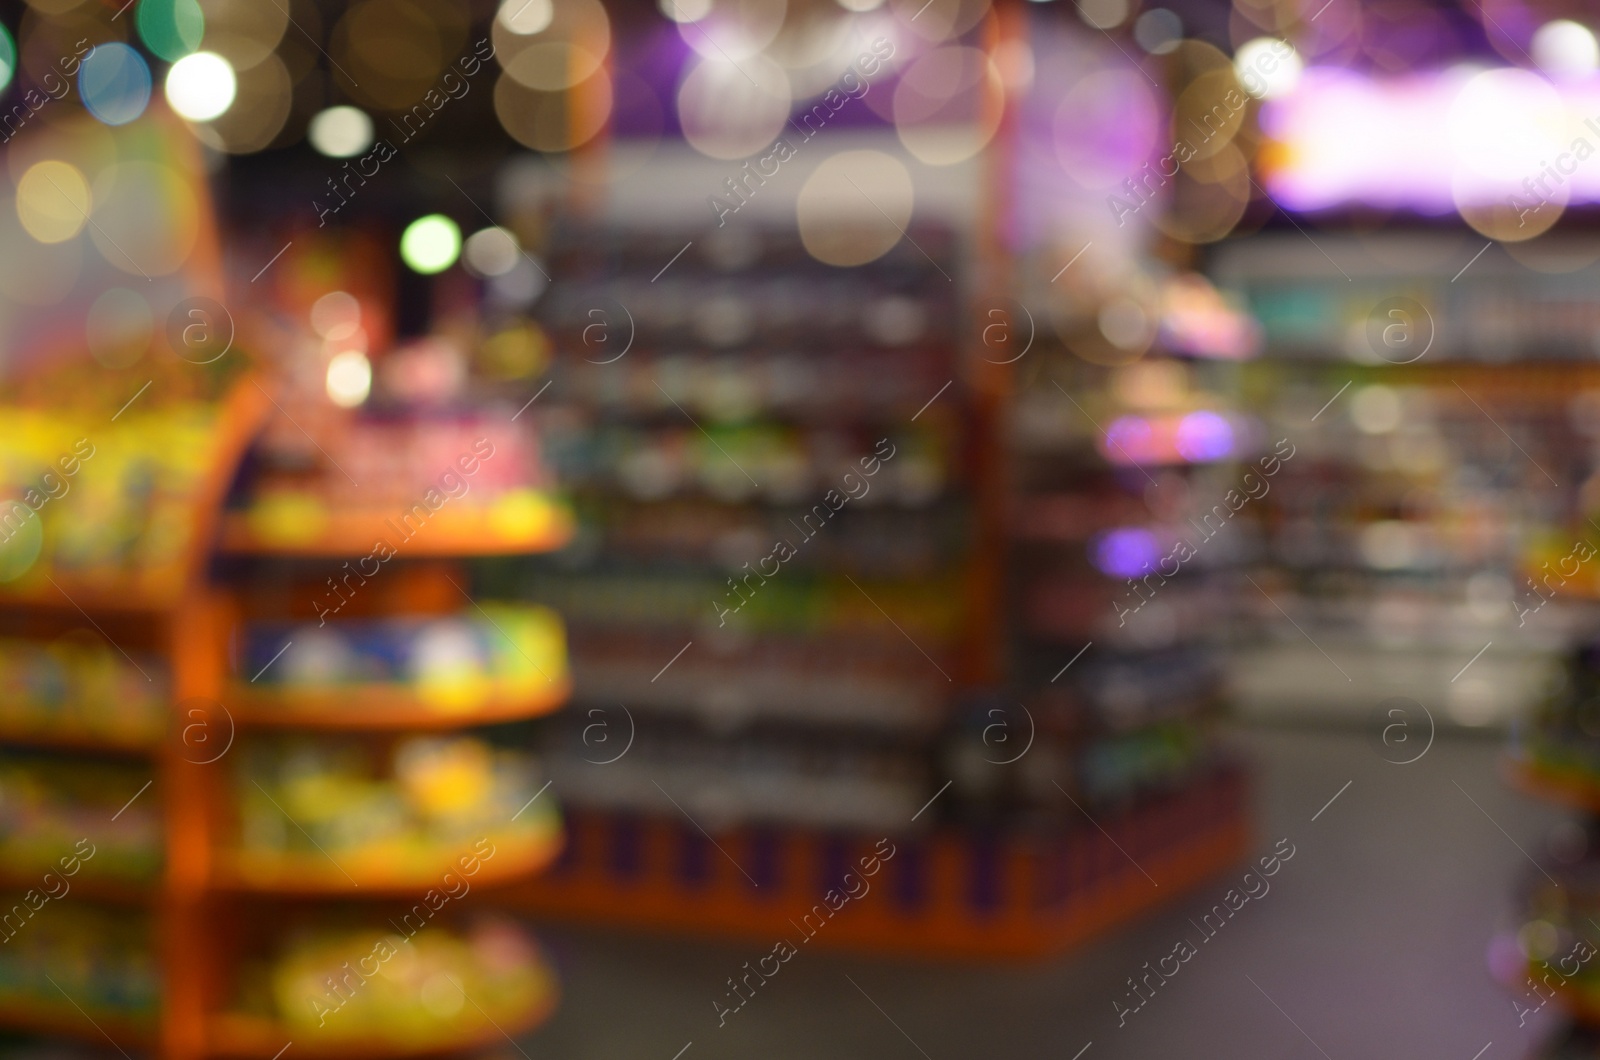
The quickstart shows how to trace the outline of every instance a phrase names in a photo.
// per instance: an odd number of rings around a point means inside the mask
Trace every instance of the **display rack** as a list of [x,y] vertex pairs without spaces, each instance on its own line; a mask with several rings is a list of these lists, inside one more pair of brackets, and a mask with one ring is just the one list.
[[[8,726],[0,738],[7,745],[50,749],[96,757],[110,755],[149,765],[151,793],[143,797],[160,807],[165,867],[155,879],[114,883],[85,880],[75,888],[85,899],[137,906],[154,914],[160,927],[163,1002],[158,1019],[124,1017],[81,1006],[62,989],[60,998],[40,997],[36,1003],[0,1005],[0,1025],[121,1046],[154,1048],[168,1056],[200,1056],[199,1020],[185,1021],[199,997],[194,973],[206,944],[199,924],[204,891],[204,836],[196,843],[196,825],[203,827],[194,766],[182,759],[183,746],[162,733],[157,740],[104,739],[84,732],[53,733],[49,728]],[[109,627],[120,641],[135,635],[143,649],[166,663],[172,703],[214,697],[220,690],[208,638],[195,625],[195,615],[206,611],[206,544],[213,536],[224,496],[253,435],[271,408],[257,377],[248,376],[234,383],[214,411],[215,427],[206,446],[206,465],[198,487],[187,499],[186,526],[173,530],[191,545],[176,568],[124,584],[30,574],[0,590],[0,609],[21,631],[47,634],[78,626],[81,619],[102,634]],[[36,873],[19,867],[6,873],[7,892],[37,886]],[[46,905],[36,925],[30,920],[22,930],[37,931],[48,926]],[[129,806],[145,790],[130,791]]]
[[[414,1049],[387,1039],[364,1042],[348,1036],[325,1042],[232,1007],[247,925],[261,910],[285,903],[414,901],[452,869],[458,850],[441,848],[431,865],[426,854],[399,863],[387,856],[335,865],[320,857],[264,858],[233,850],[233,765],[258,734],[325,734],[384,744],[411,733],[444,732],[528,719],[560,708],[570,688],[563,674],[541,687],[493,691],[458,702],[439,702],[399,683],[317,692],[254,685],[230,663],[252,604],[247,586],[216,583],[211,543],[222,537],[223,572],[247,576],[255,565],[366,554],[371,542],[346,552],[337,537],[277,545],[225,531],[245,518],[224,505],[255,435],[273,414],[269,380],[253,374],[235,382],[215,410],[216,429],[205,445],[207,464],[200,487],[189,496],[184,561],[161,578],[128,585],[31,574],[0,590],[0,608],[12,633],[46,635],[83,624],[167,665],[170,723],[138,734],[103,733],[9,720],[0,724],[3,744],[150,766],[150,785],[126,793],[159,810],[162,868],[148,881],[82,875],[72,882],[72,899],[151,912],[150,944],[160,956],[159,1004],[136,1018],[99,1010],[72,997],[0,1004],[0,1027],[151,1050],[165,1058],[274,1057],[292,1037],[305,1056],[372,1056],[445,1054],[487,1045],[501,1030],[459,1041],[418,1043]],[[559,818],[548,813],[497,849],[471,881],[475,887],[501,887],[546,869],[562,848]],[[534,532],[489,535],[481,527],[459,551],[463,556],[519,555],[560,545],[567,532],[555,505]],[[440,532],[406,559],[413,569],[455,564],[449,548],[465,539]],[[546,1018],[556,999],[552,985],[532,1008],[501,1024],[510,1033],[528,1030]],[[8,866],[2,877],[8,892],[38,886],[34,869]],[[23,930],[38,933],[49,928],[49,906]]]
[[[1001,702],[1018,747],[1031,738],[1017,696],[1032,704],[1050,674],[1017,676],[1014,585],[1029,578],[1012,529],[1018,491],[1009,425],[1017,410],[1018,369],[982,341],[992,306],[1016,306],[1015,262],[1000,233],[1013,223],[1015,116],[997,79],[981,106],[999,132],[977,159],[930,176],[902,242],[876,261],[846,270],[819,265],[793,236],[794,215],[758,195],[724,226],[686,226],[677,210],[598,202],[588,217],[568,218],[541,248],[554,279],[537,312],[559,349],[546,402],[572,437],[551,444],[580,500],[579,556],[527,578],[522,592],[558,608],[572,622],[576,708],[543,742],[570,825],[568,846],[555,870],[517,891],[531,912],[669,930],[777,938],[849,869],[851,852],[887,835],[910,855],[887,870],[887,893],[830,921],[827,944],[877,951],[1007,958],[1050,954],[1114,925],[1242,857],[1250,838],[1243,771],[1221,760],[1139,781],[1085,810],[1048,784],[1049,809],[988,804],[984,788],[1018,784],[989,746],[984,709]],[[772,540],[790,535],[829,475],[887,435],[901,454],[940,449],[938,501],[917,506],[891,500],[904,455],[885,462],[870,502],[844,512],[777,576],[742,583]],[[719,185],[721,169],[661,145],[649,164],[652,201]],[[992,56],[1023,42],[1028,20],[1019,5],[998,6],[967,38]],[[1039,712],[1038,755],[1011,773],[1069,777],[1043,730],[1050,715],[1086,729],[1082,700]],[[873,333],[871,313],[890,294],[914,307],[910,339]],[[829,129],[835,149],[900,150],[892,131]],[[589,341],[597,311],[607,321],[629,307],[628,355]],[[753,590],[731,634],[714,618],[710,604],[735,584]],[[1197,687],[1176,710],[1201,714],[1216,697]],[[803,496],[768,488],[799,464]],[[983,204],[953,220],[923,201]],[[639,164],[630,144],[610,144],[622,174]],[[1095,825],[1122,841],[1151,875],[1133,869]],[[1078,732],[1066,747],[1081,757],[1094,741]],[[781,274],[788,314],[772,296]],[[653,478],[679,483],[653,494]]]

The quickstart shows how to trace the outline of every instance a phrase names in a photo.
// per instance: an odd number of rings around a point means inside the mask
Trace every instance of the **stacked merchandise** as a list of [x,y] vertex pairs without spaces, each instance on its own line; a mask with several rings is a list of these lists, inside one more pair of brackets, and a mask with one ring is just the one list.
[[[1560,679],[1559,660],[1578,628],[1596,566],[1582,556],[1593,533],[1581,516],[1593,493],[1589,456],[1600,428],[1593,391],[1600,379],[1588,366],[1568,363],[1587,339],[1595,301],[1570,275],[1545,276],[1492,249],[1452,282],[1461,262],[1419,236],[1403,247],[1390,238],[1323,239],[1323,248],[1356,278],[1346,283],[1316,248],[1283,237],[1255,236],[1219,255],[1215,272],[1247,295],[1265,330],[1268,357],[1248,367],[1241,388],[1277,437],[1289,438],[1298,454],[1256,511],[1265,544],[1247,623],[1260,633],[1255,643],[1241,645],[1233,672],[1243,710],[1331,713],[1397,696],[1429,707],[1440,724],[1504,724],[1536,705]],[[1492,640],[1493,648],[1463,673],[1463,665]],[[1283,621],[1274,604],[1293,617],[1305,634]],[[1515,306],[1543,305],[1536,318]]]
[[[585,526],[563,569],[534,574],[528,594],[559,609],[572,625],[573,671],[582,699],[566,731],[552,734],[552,768],[565,797],[577,806],[655,813],[665,804],[656,781],[695,819],[725,827],[749,820],[882,830],[906,825],[928,789],[926,746],[957,670],[962,560],[968,533],[965,412],[954,352],[953,240],[947,229],[918,230],[912,236],[934,261],[907,245],[850,275],[810,260],[795,235],[753,228],[710,234],[566,233],[554,247],[546,321],[567,351],[546,397],[550,451]],[[622,704],[638,723],[630,754],[602,771],[582,761],[610,756],[583,746],[591,709],[622,724]],[[617,318],[609,338],[591,327],[597,307]],[[653,285],[650,276],[693,236],[693,246]],[[627,337],[621,306],[633,320],[632,349],[620,354]]]
[[977,767],[978,760],[1010,757],[978,714],[971,718],[965,750],[970,782],[992,811],[1056,828],[1082,823],[1084,813],[1105,820],[1135,819],[1142,803],[1218,789],[1213,825],[1227,829],[1239,814],[1238,770],[1219,755],[1211,730],[1223,703],[1222,669],[1214,621],[1223,597],[1221,580],[1251,543],[1229,520],[1270,475],[1278,463],[1253,421],[1229,408],[1233,365],[1152,353],[1119,368],[1089,364],[1065,351],[1046,348],[1022,368],[1011,433],[1012,479],[1010,594],[1013,703],[984,704],[992,722],[1004,718],[1023,731],[1019,703],[1038,730],[1037,748],[1006,773]]
[[569,687],[564,629],[557,614],[540,606],[478,603],[470,564],[474,557],[517,556],[559,546],[571,520],[554,494],[530,418],[484,400],[459,335],[413,338],[367,360],[364,348],[390,324],[372,302],[315,282],[330,260],[346,277],[372,281],[327,247],[282,263],[281,315],[291,335],[278,366],[279,399],[297,410],[263,432],[230,496],[219,534],[229,597],[216,604],[218,648],[228,654],[225,719],[239,730],[237,741],[208,775],[214,807],[212,886],[225,894],[230,916],[217,924],[227,972],[217,986],[208,1032],[213,1052],[270,1056],[289,1040],[329,1055],[459,1051],[532,1028],[553,1010],[557,986],[545,959],[527,932],[488,913],[472,891],[543,871],[562,846],[561,822],[538,759],[496,727],[561,708]]
[[[550,450],[580,514],[576,545],[530,576],[524,593],[560,610],[570,622],[576,708],[543,736],[571,829],[563,860],[526,892],[535,910],[729,932],[768,931],[833,887],[859,854],[899,851],[886,871],[889,893],[829,929],[833,941],[874,947],[979,954],[1051,952],[1226,862],[1244,841],[1239,775],[1215,757],[1201,721],[1216,702],[1216,667],[1199,647],[1162,642],[1160,620],[1144,624],[1141,641],[1116,637],[1058,686],[1049,681],[1099,627],[1074,601],[1089,583],[1115,625],[1106,578],[1072,557],[1116,553],[1119,524],[1062,531],[1056,512],[1081,521],[1139,473],[1092,449],[1087,425],[1065,449],[1037,439],[1019,469],[1014,605],[1025,618],[1008,695],[990,695],[1002,662],[988,662],[1001,589],[984,570],[977,541],[1008,514],[990,511],[976,470],[995,449],[957,344],[961,262],[971,256],[949,229],[924,223],[884,258],[845,273],[810,260],[792,232],[752,225],[708,233],[587,230],[557,236],[543,318],[561,352],[546,396]],[[1208,463],[1243,452],[1245,426],[1198,388],[1159,413],[1178,424],[1184,462]],[[1163,877],[1158,892],[1118,848]],[[1113,511],[1144,504],[1138,489]]]
[[176,608],[197,568],[207,504],[215,501],[252,421],[252,399],[235,384],[238,364],[187,365],[175,358],[148,359],[130,370],[60,358],[15,369],[0,411],[0,566],[0,737],[8,747],[0,762],[0,1021],[8,1029],[132,1046],[156,1039],[167,986],[154,910],[169,892],[168,802],[172,777],[165,745],[179,688],[192,685],[193,642],[176,635]]
[[[1518,891],[1515,925],[1494,935],[1487,954],[1491,974],[1506,987],[1520,1026],[1559,1010],[1575,1021],[1535,1056],[1564,1060],[1600,1055],[1600,995],[1594,958],[1600,951],[1600,856],[1595,820],[1600,811],[1600,664],[1593,615],[1600,548],[1594,454],[1600,433],[1600,377],[1588,363],[1600,301],[1594,298],[1592,254],[1573,244],[1493,246],[1462,269],[1476,249],[1470,241],[1415,236],[1320,238],[1320,251],[1293,239],[1259,236],[1236,242],[1214,269],[1246,293],[1265,330],[1269,359],[1251,366],[1242,385],[1276,435],[1293,438],[1299,453],[1262,507],[1261,584],[1305,632],[1296,632],[1263,605],[1255,617],[1282,642],[1270,650],[1243,646],[1235,670],[1245,707],[1315,710],[1340,698],[1412,723],[1472,725],[1511,724],[1516,743],[1504,766],[1509,781],[1528,794],[1579,811],[1584,821],[1557,831]],[[1284,650],[1289,638],[1313,638],[1342,671],[1320,662],[1325,679],[1307,680],[1317,659]],[[1352,275],[1339,278],[1324,253]]]

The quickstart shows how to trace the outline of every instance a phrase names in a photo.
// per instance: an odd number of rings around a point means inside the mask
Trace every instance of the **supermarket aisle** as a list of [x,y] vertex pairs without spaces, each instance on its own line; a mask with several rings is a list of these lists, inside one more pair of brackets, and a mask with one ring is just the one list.
[[[1515,883],[1533,869],[1516,845],[1538,858],[1561,814],[1510,792],[1494,773],[1500,741],[1442,737],[1422,760],[1407,766],[1390,765],[1357,734],[1254,729],[1231,735],[1258,763],[1258,857],[1286,837],[1295,851],[1269,884],[1119,1028],[1112,1001],[1128,1004],[1126,979],[1200,933],[1193,925],[1244,873],[1242,864],[1151,918],[1050,964],[1018,968],[934,967],[803,952],[720,1029],[712,1007],[741,963],[756,958],[764,947],[650,939],[542,926],[561,966],[567,996],[554,1022],[522,1043],[530,1057],[569,1060],[619,1057],[670,1060],[692,1040],[684,1060],[730,1057],[871,1057],[889,1060],[1048,1057],[1070,1060],[1091,1040],[1085,1060],[1163,1056],[1218,1058],[1245,1056],[1359,1058],[1386,1056],[1471,1058],[1492,1041],[1484,1060],[1522,1057],[1549,1026],[1536,1017],[1520,1028],[1507,995],[1485,972],[1485,950],[1491,931],[1510,923]],[[1313,823],[1311,819],[1348,780],[1351,784]]]

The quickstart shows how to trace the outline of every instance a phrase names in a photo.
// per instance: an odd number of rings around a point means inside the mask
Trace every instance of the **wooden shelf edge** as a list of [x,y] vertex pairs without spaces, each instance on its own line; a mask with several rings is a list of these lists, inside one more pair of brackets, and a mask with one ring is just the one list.
[[525,696],[492,695],[481,705],[457,712],[432,705],[400,686],[356,686],[346,689],[310,692],[253,689],[235,684],[227,695],[234,720],[242,726],[261,728],[290,728],[346,731],[357,730],[429,730],[458,729],[530,719],[558,711],[571,696],[572,682],[566,678],[542,693]]
[[0,1027],[26,1032],[65,1037],[90,1043],[102,1043],[109,1041],[118,1048],[144,1048],[152,1044],[156,1038],[154,1020],[146,1024],[122,1015],[102,1012],[90,1014],[70,1005],[53,1004],[47,999],[28,1000],[0,997]]
[[0,726],[0,745],[124,757],[151,757],[159,752],[159,740],[121,740],[88,732],[73,732],[56,729],[16,729]]
[[324,1040],[312,1030],[287,1027],[271,1019],[234,1013],[220,1013],[209,1018],[206,1029],[207,1054],[232,1060],[274,1060],[293,1040],[297,1057],[336,1060],[383,1060],[387,1058],[444,1056],[486,1049],[506,1039],[526,1034],[547,1021],[555,1009],[560,996],[552,974],[550,994],[519,1019],[501,1022],[483,1032],[448,1041],[407,1044],[388,1039],[341,1037]]
[[[276,878],[267,878],[264,873],[246,871],[236,851],[220,855],[213,890],[229,893],[313,897],[418,897],[430,888],[438,888],[445,873],[460,873],[451,859],[456,853],[442,854],[437,864],[411,873],[369,877],[358,870],[349,877],[323,857],[315,855],[283,859],[276,869]],[[479,872],[465,879],[470,887],[491,889],[513,883],[541,873],[560,856],[566,842],[563,830],[558,823],[529,841],[512,846],[509,842],[497,842],[494,856],[483,861]]]
[[396,558],[436,558],[538,554],[564,548],[575,532],[575,519],[563,506],[550,526],[536,533],[509,535],[496,533],[487,526],[488,515],[442,515],[424,526],[413,539],[405,540],[385,522],[390,513],[334,514],[316,536],[297,541],[265,539],[252,524],[248,513],[235,511],[223,515],[219,551],[225,556],[244,557],[335,558],[369,555],[380,538],[391,545]]

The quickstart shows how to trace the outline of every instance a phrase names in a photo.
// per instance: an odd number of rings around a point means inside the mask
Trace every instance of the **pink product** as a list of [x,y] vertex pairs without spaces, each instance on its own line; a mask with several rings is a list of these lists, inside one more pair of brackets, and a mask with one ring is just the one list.
[[[347,435],[337,460],[352,479],[363,484],[360,494],[351,496],[366,505],[379,501],[404,504],[421,498],[428,490],[436,490],[458,501],[484,503],[513,488],[544,486],[546,478],[533,432],[512,424],[481,419],[470,421],[445,421],[396,424],[378,423],[356,425]],[[334,475],[328,480],[335,491],[350,480]]]

